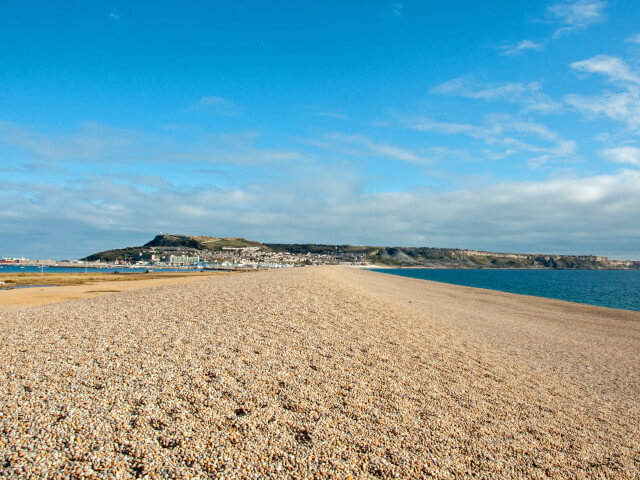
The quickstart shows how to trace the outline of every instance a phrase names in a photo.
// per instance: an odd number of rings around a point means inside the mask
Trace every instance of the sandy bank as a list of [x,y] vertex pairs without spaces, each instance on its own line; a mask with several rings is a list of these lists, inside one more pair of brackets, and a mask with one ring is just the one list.
[[[66,285],[51,287],[37,287],[10,289],[0,289],[0,311],[14,310],[21,307],[28,306],[44,305],[69,300],[90,297],[128,290],[166,285],[186,283],[202,280],[209,277],[224,274],[218,273],[194,273],[181,276],[170,274],[165,277],[160,274],[155,274],[155,278],[147,279],[138,278],[131,280],[125,278],[114,281],[103,280],[93,281],[80,285]],[[48,277],[44,276],[42,282],[45,283],[49,282]],[[56,276],[64,276],[63,273]]]
[[0,469],[5,477],[106,476],[165,478],[206,477],[242,478],[636,478],[640,475],[639,346],[640,314],[438,284],[360,270],[328,267],[271,271],[220,277],[189,284],[163,286],[0,313],[0,432]]

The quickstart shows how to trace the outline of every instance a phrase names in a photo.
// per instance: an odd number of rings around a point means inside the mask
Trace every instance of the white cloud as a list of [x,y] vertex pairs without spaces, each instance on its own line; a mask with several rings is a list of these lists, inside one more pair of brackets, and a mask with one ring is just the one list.
[[453,123],[441,122],[426,118],[407,125],[408,128],[419,131],[453,135],[463,135],[480,140],[491,146],[499,145],[505,147],[510,155],[519,152],[526,152],[535,153],[537,156],[529,161],[533,166],[538,166],[553,158],[567,159],[576,154],[577,145],[575,141],[563,139],[559,134],[540,123],[523,121],[509,115],[498,114],[487,116],[483,125],[477,125],[462,123]]
[[568,104],[589,117],[605,116],[613,120],[626,123],[629,128],[633,130],[640,128],[640,96],[637,89],[630,89],[631,91],[619,93],[606,92],[599,96],[595,97],[588,97],[572,94],[566,96],[565,100]]
[[631,36],[626,39],[626,42],[640,45],[640,33],[637,33]]
[[622,146],[620,147],[606,149],[601,152],[602,156],[607,159],[617,163],[629,164],[631,165],[640,167],[640,148],[632,146]]
[[196,134],[191,142],[185,143],[167,133],[157,136],[135,130],[118,129],[93,122],[84,123],[77,129],[63,133],[47,134],[35,131],[10,122],[0,121],[0,145],[5,144],[19,149],[28,156],[30,161],[59,166],[71,162],[92,164],[96,169],[101,170],[120,165],[150,163],[195,162],[235,165],[272,165],[286,163],[304,163],[311,160],[297,150],[260,148],[255,144],[260,135],[254,131],[237,132],[233,134]]
[[475,138],[485,138],[491,135],[493,132],[486,128],[464,123],[446,122],[442,122],[434,120],[428,118],[424,118],[415,123],[409,125],[409,128],[419,131],[440,133],[445,134],[463,134],[471,136]]
[[420,164],[427,163],[429,159],[408,149],[379,142],[375,142],[365,135],[355,134],[350,135],[339,133],[334,133],[327,136],[327,141],[317,141],[311,142],[314,146],[325,149],[348,155],[363,156],[369,156]]
[[199,105],[205,107],[233,107],[234,105],[233,103],[219,96],[202,96],[199,101]]
[[234,116],[237,112],[237,105],[230,101],[222,97],[213,95],[214,96],[202,96],[198,102],[194,105],[192,109],[209,109],[221,115]]
[[480,85],[470,77],[463,76],[448,81],[433,88],[431,92],[437,94],[459,96],[472,99],[477,99],[489,101],[502,101],[521,104],[526,112],[549,113],[556,112],[561,109],[561,105],[551,99],[542,92],[542,85],[538,82],[509,82],[496,85]]
[[587,28],[604,20],[605,12],[608,2],[603,0],[563,0],[548,7],[548,13],[558,21],[560,25],[554,34],[554,39],[569,33]]
[[565,95],[566,103],[590,117],[605,116],[611,119],[625,123],[632,130],[640,129],[640,76],[625,62],[618,58],[605,55],[600,55],[583,61],[571,63],[572,68],[582,72],[599,74],[604,76],[612,83],[620,86],[624,89],[618,92],[604,91],[600,95],[588,97],[574,94]]
[[[548,6],[547,11],[547,16],[552,18],[554,23],[559,24],[551,39],[557,39],[572,32],[582,30],[592,25],[602,22],[605,18],[605,10],[608,6],[609,2],[605,0],[560,0]],[[501,55],[510,56],[517,56],[529,51],[541,51],[550,40],[545,40],[541,42],[525,39],[511,45],[506,45],[499,47]]]
[[339,112],[321,112],[316,115],[324,117],[337,119],[342,120],[349,120],[348,116],[343,113]]
[[[51,243],[50,252],[80,257],[98,250],[145,242],[159,231],[224,235],[237,235],[264,241],[443,246],[485,249],[489,250],[608,254],[640,258],[640,248],[637,241],[640,222],[636,207],[640,204],[640,172],[636,170],[581,178],[565,177],[535,182],[506,182],[451,191],[423,189],[400,192],[363,193],[358,179],[340,170],[330,171],[325,168],[323,173],[309,171],[296,182],[283,183],[277,186],[255,184],[242,188],[206,188],[188,189],[169,186],[150,192],[135,186],[121,185],[105,179],[77,183],[71,188],[45,184],[14,184],[4,177],[0,184],[0,222],[4,227],[0,233],[0,241],[7,253],[28,254],[43,237]],[[11,232],[20,232],[20,244]]]
[[125,161],[141,153],[140,146],[150,140],[149,136],[129,130],[113,128],[94,122],[85,122],[75,131],[53,134],[39,133],[7,121],[0,121],[0,142],[22,149],[33,155],[35,160],[47,162],[84,160],[95,161]]
[[[6,123],[0,125],[0,137],[35,158],[46,158],[59,163],[74,156],[77,148],[99,165],[108,165],[108,176],[100,168],[72,169],[54,181],[34,171],[29,175],[0,175],[0,255],[47,255],[82,256],[103,249],[142,243],[159,231],[243,236],[265,241],[452,246],[508,251],[536,251],[616,254],[640,257],[637,235],[640,225],[636,207],[640,201],[640,174],[639,169],[587,178],[557,178],[536,182],[466,183],[464,189],[457,185],[446,190],[415,188],[396,192],[372,190],[360,162],[334,160],[319,163],[294,149],[259,149],[259,135],[252,131],[229,135],[191,135],[189,145],[171,138],[171,133],[163,133],[161,144],[155,137],[90,124],[65,135],[46,135]],[[463,135],[478,139],[503,158],[529,151],[532,164],[575,155],[576,145],[545,125],[505,115],[488,115],[482,124],[437,122],[428,118],[408,126],[413,129]],[[422,165],[438,155],[438,160],[450,157],[451,151],[414,150],[362,135],[334,134],[327,139],[330,154],[339,146],[358,156],[373,156]],[[178,178],[179,168],[210,168],[213,163],[220,172],[190,175],[190,183]],[[122,167],[117,178],[114,161],[138,162],[130,170]],[[231,169],[239,180],[224,182],[222,176]],[[126,176],[146,172],[147,178]],[[106,143],[93,143],[102,136]],[[38,244],[45,238],[48,248]]]
[[199,104],[203,106],[226,106],[230,104],[227,100],[221,97],[217,96],[203,96],[200,100]]
[[613,82],[626,83],[631,83],[640,84],[640,76],[630,68],[630,66],[620,58],[602,54],[585,60],[574,62],[570,65],[573,69],[584,72],[601,74],[607,77]]
[[509,56],[515,56],[520,55],[526,51],[534,50],[535,51],[539,51],[543,50],[544,46],[543,44],[529,40],[523,40],[515,44],[507,46],[500,47],[502,55]]
[[463,96],[468,98],[481,99],[500,99],[514,95],[519,96],[524,92],[529,91],[529,85],[521,83],[508,83],[493,87],[488,87],[474,88],[473,81],[467,77],[459,77],[440,84],[432,89],[432,93]]

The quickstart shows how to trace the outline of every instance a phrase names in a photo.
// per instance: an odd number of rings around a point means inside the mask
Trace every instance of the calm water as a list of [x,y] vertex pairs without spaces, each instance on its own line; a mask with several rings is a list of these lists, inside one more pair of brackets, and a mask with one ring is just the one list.
[[[111,273],[115,271],[119,273],[142,273],[149,269],[153,270],[155,272],[177,272],[194,271],[192,270],[180,269],[140,267],[138,268],[115,267],[111,268],[87,268],[87,272],[95,273],[93,272]],[[0,265],[0,273],[39,272],[41,271],[40,267],[32,266],[27,266],[21,267],[13,265]],[[82,273],[85,271],[84,267],[78,268],[54,267],[48,267],[44,266],[44,272],[51,273]]]
[[576,270],[475,270],[453,269],[371,269],[379,272],[447,283],[564,300],[607,307],[640,311],[640,270],[608,271]]

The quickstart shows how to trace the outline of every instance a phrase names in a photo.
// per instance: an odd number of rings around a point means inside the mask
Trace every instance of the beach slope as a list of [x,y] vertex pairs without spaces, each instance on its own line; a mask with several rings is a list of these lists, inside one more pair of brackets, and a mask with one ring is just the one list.
[[37,477],[58,478],[172,478],[203,477],[248,478],[639,478],[640,474],[640,314],[436,283],[341,267],[312,267],[216,277],[192,283],[135,290],[0,313],[0,476],[11,478]]

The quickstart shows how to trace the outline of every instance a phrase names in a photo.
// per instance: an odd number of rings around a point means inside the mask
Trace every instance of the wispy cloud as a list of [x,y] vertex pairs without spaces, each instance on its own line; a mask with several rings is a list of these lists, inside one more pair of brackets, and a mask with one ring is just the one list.
[[508,156],[520,152],[528,152],[536,155],[528,159],[528,163],[533,166],[539,166],[554,158],[567,159],[575,156],[577,148],[576,141],[563,139],[561,135],[540,123],[523,121],[509,115],[497,114],[487,116],[483,125],[477,125],[465,123],[452,123],[435,121],[431,119],[422,119],[406,126],[409,128],[418,131],[452,135],[464,135],[482,141],[487,145],[492,146],[498,145],[506,149],[507,155],[501,152],[501,156]]
[[216,107],[233,105],[229,101],[221,97],[217,96],[203,96],[198,103],[202,106],[212,106]]
[[323,117],[331,118],[335,119],[344,120],[348,120],[349,118],[348,116],[343,113],[339,112],[320,112],[316,115]]
[[640,33],[637,33],[631,36],[626,39],[626,42],[635,44],[640,45]]
[[604,116],[620,122],[626,123],[628,127],[634,130],[640,128],[640,96],[637,89],[631,89],[626,92],[605,92],[599,96],[589,97],[573,94],[565,95],[565,101],[572,107],[590,117]]
[[109,16],[112,21],[116,22],[120,20],[120,15],[114,11],[111,11],[109,15]]
[[558,25],[551,38],[543,41],[536,41],[524,39],[512,45],[507,45],[499,47],[502,55],[509,56],[517,56],[529,51],[541,51],[549,41],[554,40],[577,31],[583,30],[590,26],[604,21],[605,17],[605,11],[609,3],[605,0],[559,0],[547,7],[547,16],[551,18],[554,24]]
[[430,161],[427,157],[421,155],[409,149],[374,141],[365,135],[357,134],[332,133],[326,136],[325,141],[315,141],[311,142],[314,146],[344,154],[359,156],[368,156],[420,164],[426,163]]
[[29,153],[32,159],[39,162],[80,161],[112,162],[127,161],[140,155],[142,146],[150,140],[149,136],[128,130],[115,128],[93,122],[85,122],[76,130],[54,134],[38,132],[10,122],[0,121],[0,142],[19,148]]
[[608,2],[604,0],[563,0],[548,6],[548,13],[558,21],[560,25],[554,33],[553,37],[557,38],[575,31],[582,30],[592,25],[602,22],[605,16],[605,10],[608,6]]
[[606,90],[598,96],[586,97],[581,95],[571,94],[565,96],[566,103],[583,113],[590,116],[603,116],[626,123],[628,127],[635,130],[640,128],[640,75],[620,58],[606,55],[599,55],[586,60],[572,63],[571,67],[577,71],[602,75],[610,82],[621,87],[621,91],[614,92]]
[[542,43],[536,42],[529,40],[523,40],[513,45],[504,46],[500,47],[501,54],[507,56],[515,56],[520,55],[527,51],[533,50],[536,51],[540,51],[544,49],[544,45]]
[[484,85],[478,84],[470,77],[463,76],[448,81],[433,88],[431,92],[437,94],[459,96],[474,99],[493,101],[500,100],[505,102],[523,104],[525,111],[541,113],[552,113],[561,110],[561,105],[550,98],[542,92],[542,85],[538,82],[511,82],[494,85]]
[[163,135],[154,135],[140,131],[119,129],[100,124],[89,122],[83,124],[77,129],[58,133],[44,133],[9,122],[0,121],[0,146],[7,145],[19,150],[29,162],[45,165],[61,165],[73,162],[92,166],[97,171],[127,165],[135,165],[183,162],[210,164],[221,164],[239,166],[255,166],[308,163],[310,158],[293,148],[262,148],[256,144],[260,134],[252,130],[226,134],[214,134],[194,131],[189,142],[184,142],[179,135],[172,136],[167,129]]
[[640,75],[632,70],[630,66],[620,58],[602,54],[582,61],[578,61],[571,64],[572,68],[579,71],[604,75],[612,82],[640,84]]
[[235,115],[237,112],[237,106],[232,102],[222,97],[213,95],[215,96],[202,96],[198,102],[194,107],[196,109],[209,109],[214,111],[219,114],[224,115]]
[[602,156],[607,159],[617,163],[627,164],[640,167],[640,148],[633,146],[622,146],[618,147],[607,149],[601,151]]
[[402,3],[396,1],[391,4],[391,8],[390,13],[394,16],[399,17],[402,15],[403,7]]
[[426,132],[432,132],[450,135],[455,134],[462,134],[470,136],[474,138],[487,139],[491,137],[494,133],[498,133],[496,129],[483,127],[465,123],[446,122],[438,121],[428,118],[423,118],[416,122],[409,124],[408,128],[419,131]]

